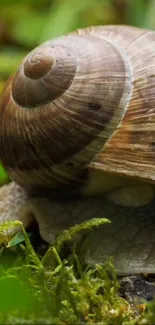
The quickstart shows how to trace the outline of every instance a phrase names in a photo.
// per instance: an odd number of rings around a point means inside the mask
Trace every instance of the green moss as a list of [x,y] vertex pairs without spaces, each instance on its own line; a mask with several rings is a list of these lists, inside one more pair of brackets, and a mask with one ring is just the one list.
[[[36,252],[31,243],[28,235],[23,228],[21,222],[9,222],[0,226],[0,234],[4,235],[5,230],[13,226],[21,225],[20,239],[19,244],[17,238],[9,243],[7,248],[1,249],[0,278],[0,324],[82,324],[115,324],[117,325],[122,324],[126,325],[151,324],[155,324],[155,302],[148,304],[142,304],[136,307],[131,306],[128,302],[119,296],[119,285],[114,267],[110,261],[106,262],[102,266],[96,265],[95,269],[90,269],[79,263],[79,259],[76,252],[76,247],[74,246],[71,253],[67,258],[63,258],[61,252],[64,242],[68,241],[79,231],[87,228],[85,223],[64,232],[57,240],[55,247],[49,248],[43,257]],[[99,225],[98,219],[94,219],[88,222],[88,229]],[[11,262],[4,263],[7,253],[12,253],[14,257]],[[21,244],[22,234],[26,244]],[[106,221],[102,219],[102,224]]]

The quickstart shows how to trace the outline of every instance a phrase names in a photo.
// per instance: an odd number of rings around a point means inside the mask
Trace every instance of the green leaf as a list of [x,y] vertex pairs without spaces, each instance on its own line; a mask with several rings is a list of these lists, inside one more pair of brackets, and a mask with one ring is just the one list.
[[134,25],[135,26],[142,27],[144,22],[144,19],[146,11],[146,1],[144,0],[127,0],[126,3],[125,9],[126,13],[126,24]]
[[0,164],[0,184],[2,185],[8,182],[9,180],[9,178],[3,166]]
[[155,1],[153,0],[149,2],[147,11],[146,12],[144,21],[143,26],[145,28],[151,29],[155,29]]
[[31,291],[30,292],[31,288],[30,285],[28,288],[28,284],[23,281],[21,281],[19,277],[15,275],[3,275],[5,276],[0,276],[0,311],[3,312],[7,312],[7,313],[14,310],[18,310],[18,312],[24,311],[23,312],[27,311],[27,313],[31,311],[35,308],[35,296],[32,296]]
[[[25,241],[25,237],[22,231],[21,231],[17,233],[9,242],[7,246],[8,247],[12,247],[18,245],[20,243]],[[32,234],[33,233],[29,233],[28,236],[30,237]]]

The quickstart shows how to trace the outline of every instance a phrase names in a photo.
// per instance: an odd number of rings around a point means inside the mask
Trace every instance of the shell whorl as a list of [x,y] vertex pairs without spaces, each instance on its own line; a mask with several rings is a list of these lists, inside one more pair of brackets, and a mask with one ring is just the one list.
[[27,187],[59,187],[63,185],[78,185],[84,182],[83,171],[92,159],[102,148],[117,126],[127,103],[130,91],[130,72],[127,63],[118,48],[106,39],[97,38],[97,32],[95,36],[71,34],[49,41],[38,47],[26,57],[15,75],[8,81],[1,97],[0,110],[0,158],[12,178],[21,185]]
[[35,50],[30,54],[29,54],[24,63],[24,72],[25,76],[31,79],[38,79],[45,76],[55,64],[55,61],[53,57],[51,49],[47,48],[48,49],[44,48],[40,50],[39,51]]
[[72,51],[64,46],[55,45],[51,46],[41,46],[32,51],[25,59],[21,65],[13,81],[12,86],[12,94],[13,98],[17,104],[26,107],[34,107],[45,104],[51,101],[60,96],[68,89],[72,82],[74,78],[76,70],[76,58]]

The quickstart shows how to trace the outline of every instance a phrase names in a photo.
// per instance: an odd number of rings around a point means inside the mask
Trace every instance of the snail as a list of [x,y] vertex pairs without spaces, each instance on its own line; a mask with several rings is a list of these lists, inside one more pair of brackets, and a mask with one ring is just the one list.
[[[28,54],[15,74],[11,76],[5,86],[0,99],[0,159],[13,182],[0,189],[0,220],[17,219],[22,220],[25,227],[31,223],[33,218],[37,220],[42,238],[50,243],[54,242],[56,236],[62,229],[84,220],[99,216],[108,216],[112,222],[110,225],[104,225],[99,236],[94,233],[91,237],[91,248],[88,249],[87,260],[90,260],[90,251],[94,249],[94,260],[100,255],[101,261],[107,255],[114,255],[116,266],[121,274],[134,273],[155,273],[155,255],[153,251],[155,228],[154,216],[155,182],[155,53],[155,32],[130,26],[98,26],[80,29],[65,36],[60,36],[41,45]],[[96,237],[100,238],[100,243],[96,243]]]

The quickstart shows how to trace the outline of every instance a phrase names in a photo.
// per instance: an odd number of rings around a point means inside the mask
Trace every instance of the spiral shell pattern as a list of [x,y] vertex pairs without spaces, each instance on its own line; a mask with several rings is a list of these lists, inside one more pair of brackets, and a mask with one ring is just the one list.
[[63,46],[55,45],[57,46],[45,46],[38,48],[34,50],[27,56],[16,75],[13,81],[12,86],[12,94],[13,98],[17,104],[23,107],[35,107],[40,105],[44,105],[50,102],[64,93],[66,89],[68,89],[74,78],[76,70],[76,58],[73,53]]
[[88,164],[103,147],[118,125],[129,99],[131,82],[130,77],[130,67],[124,57],[124,53],[114,44],[104,37],[89,34],[83,30],[82,34],[78,32],[49,41],[34,49],[23,61],[19,69],[8,81],[1,97],[0,110],[0,158],[12,178],[23,187],[49,187],[54,188],[66,186],[81,186],[85,180]]

